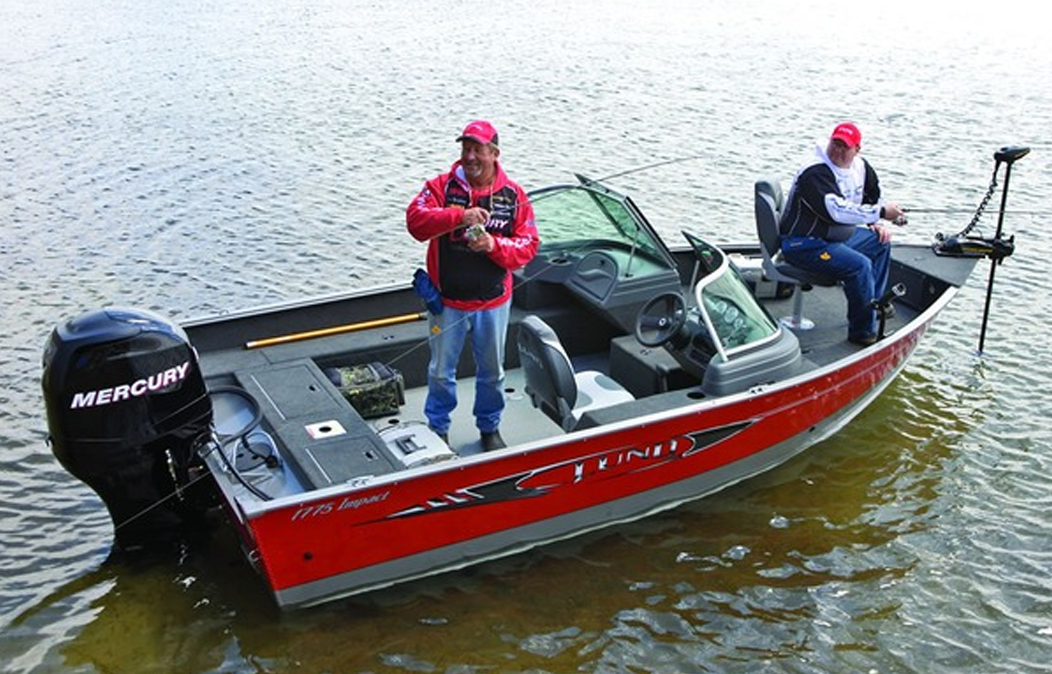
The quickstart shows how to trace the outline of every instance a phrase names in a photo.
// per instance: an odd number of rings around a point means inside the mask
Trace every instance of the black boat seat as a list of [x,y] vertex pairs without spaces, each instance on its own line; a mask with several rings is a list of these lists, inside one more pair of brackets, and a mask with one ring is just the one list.
[[634,400],[634,396],[609,376],[597,371],[576,372],[557,335],[543,320],[533,314],[524,318],[518,329],[518,348],[526,382],[526,392],[534,406],[541,410],[568,432],[573,430],[586,412],[619,403]]
[[755,182],[755,214],[758,234],[761,246],[763,271],[769,281],[788,283],[794,285],[792,315],[781,319],[782,324],[792,329],[805,330],[814,328],[814,322],[803,316],[803,302],[804,292],[811,290],[813,286],[833,286],[839,283],[837,279],[813,273],[788,263],[781,255],[781,239],[779,227],[784,201],[782,190],[778,181],[762,179]]

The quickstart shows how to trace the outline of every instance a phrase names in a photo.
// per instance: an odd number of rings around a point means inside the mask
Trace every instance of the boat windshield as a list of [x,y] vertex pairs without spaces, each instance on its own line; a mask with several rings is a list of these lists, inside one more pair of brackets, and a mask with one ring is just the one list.
[[700,275],[694,287],[696,305],[702,320],[711,335],[716,335],[715,346],[722,359],[726,360],[743,351],[751,350],[776,338],[779,331],[779,325],[756,300],[737,268],[731,265],[726,255],[719,249],[685,232],[684,233],[694,252]]
[[[544,188],[530,194],[538,226],[543,232],[541,250],[548,253],[576,253],[598,248],[623,250],[671,268],[675,265],[669,252],[631,200],[596,183],[588,182],[582,185],[562,185]],[[625,268],[624,273],[629,274],[632,270]]]

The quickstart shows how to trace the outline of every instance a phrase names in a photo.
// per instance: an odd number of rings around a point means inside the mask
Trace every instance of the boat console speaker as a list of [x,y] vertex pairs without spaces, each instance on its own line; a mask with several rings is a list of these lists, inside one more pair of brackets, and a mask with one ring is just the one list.
[[182,329],[158,315],[144,310],[112,307],[86,313],[56,326],[50,335],[43,358],[42,387],[47,411],[50,449],[68,471],[91,487],[104,501],[114,522],[117,547],[128,550],[171,539],[172,532],[198,524],[204,508],[199,490],[190,488],[200,466],[197,450],[212,437],[212,407],[193,347]]

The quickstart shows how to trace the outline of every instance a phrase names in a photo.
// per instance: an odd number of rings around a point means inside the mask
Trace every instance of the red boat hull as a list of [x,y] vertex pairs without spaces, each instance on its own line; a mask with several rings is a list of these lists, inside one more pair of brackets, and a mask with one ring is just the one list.
[[280,606],[307,605],[507,555],[533,546],[643,516],[713,492],[776,466],[838,430],[877,396],[903,366],[929,324],[917,320],[912,331],[899,333],[848,361],[795,380],[712,401],[691,401],[686,391],[666,394],[668,410],[543,446],[529,445],[500,458],[470,457],[444,463],[442,470],[410,471],[362,487],[314,492],[309,500],[237,514],[244,537]]

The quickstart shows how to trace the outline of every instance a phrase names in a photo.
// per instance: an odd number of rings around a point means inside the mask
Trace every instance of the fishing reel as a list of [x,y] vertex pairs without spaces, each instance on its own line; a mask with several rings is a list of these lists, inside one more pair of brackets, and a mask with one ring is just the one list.
[[467,228],[464,233],[466,238],[473,242],[476,241],[486,233],[485,227],[480,224],[475,224]]

